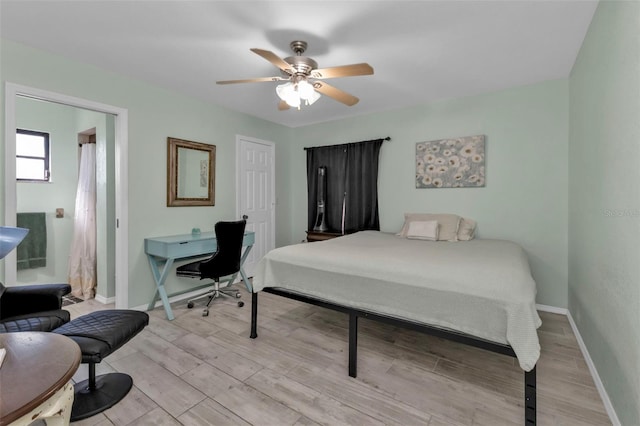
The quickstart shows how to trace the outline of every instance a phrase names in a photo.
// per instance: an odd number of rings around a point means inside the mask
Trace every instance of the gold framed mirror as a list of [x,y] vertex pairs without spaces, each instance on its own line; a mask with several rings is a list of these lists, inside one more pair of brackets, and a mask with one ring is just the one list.
[[188,141],[176,138],[167,137],[167,207],[182,206],[215,206],[215,168],[216,146],[203,143]]

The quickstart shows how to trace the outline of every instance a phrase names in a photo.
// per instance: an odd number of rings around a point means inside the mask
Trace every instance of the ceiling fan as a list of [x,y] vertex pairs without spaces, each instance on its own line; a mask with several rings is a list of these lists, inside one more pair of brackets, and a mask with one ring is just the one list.
[[316,61],[303,55],[308,45],[305,41],[292,41],[290,47],[296,55],[282,59],[271,51],[254,48],[250,50],[267,60],[281,70],[282,76],[265,77],[249,79],[217,81],[218,85],[255,82],[282,81],[288,82],[276,87],[276,92],[280,99],[278,110],[286,110],[292,107],[300,109],[301,102],[311,106],[322,94],[348,106],[352,106],[359,102],[358,98],[348,93],[334,87],[320,80],[333,78],[366,75],[372,75],[374,72],[372,67],[366,63],[355,64],[319,69]]

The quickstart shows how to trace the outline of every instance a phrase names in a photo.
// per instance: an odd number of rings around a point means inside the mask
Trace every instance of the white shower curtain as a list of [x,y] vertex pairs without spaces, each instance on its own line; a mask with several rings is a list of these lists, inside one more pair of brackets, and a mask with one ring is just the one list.
[[95,171],[96,165],[95,158],[96,148],[95,144],[82,144],[79,176],[75,206],[74,231],[69,261],[68,275],[73,295],[86,300],[95,296],[96,278],[96,188]]

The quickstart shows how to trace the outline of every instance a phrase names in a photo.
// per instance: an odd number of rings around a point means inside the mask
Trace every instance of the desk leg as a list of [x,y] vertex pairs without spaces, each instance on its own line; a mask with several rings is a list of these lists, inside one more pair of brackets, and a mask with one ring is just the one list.
[[242,256],[240,264],[240,271],[239,271],[244,282],[246,288],[248,292],[252,293],[252,286],[249,281],[244,270],[242,265],[243,265],[248,255],[252,248],[252,245],[248,245],[250,246],[247,246]]
[[160,261],[152,255],[148,255],[149,261],[156,286],[156,290],[153,297],[148,306],[148,310],[154,309],[158,294],[160,295],[166,314],[168,320],[173,320],[174,316],[171,309],[167,294],[164,285],[169,272],[171,269],[174,259],[170,258],[165,260],[162,272],[160,272]]

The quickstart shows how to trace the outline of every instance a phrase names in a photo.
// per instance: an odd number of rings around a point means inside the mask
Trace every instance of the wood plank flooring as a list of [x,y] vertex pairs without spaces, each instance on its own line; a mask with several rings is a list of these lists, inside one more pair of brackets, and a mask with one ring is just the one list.
[[[115,370],[131,374],[135,386],[124,400],[105,412],[74,425],[385,425],[427,425],[431,426],[464,425],[523,425],[523,376],[515,359],[392,326],[361,319],[360,324],[357,380],[347,375],[347,315],[264,293],[260,295],[258,339],[249,339],[251,298],[243,289],[244,308],[240,308],[230,299],[214,301],[208,317],[202,317],[200,305],[189,311],[184,301],[173,305],[176,320],[168,321],[161,307],[150,312],[150,326],[96,367],[98,374]],[[538,425],[611,425],[566,317],[542,312],[543,325],[539,330],[542,352],[537,368],[538,385]],[[92,311],[114,307],[91,300],[66,307],[74,318]],[[87,365],[81,365],[73,380],[78,381],[87,378]]]

